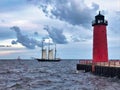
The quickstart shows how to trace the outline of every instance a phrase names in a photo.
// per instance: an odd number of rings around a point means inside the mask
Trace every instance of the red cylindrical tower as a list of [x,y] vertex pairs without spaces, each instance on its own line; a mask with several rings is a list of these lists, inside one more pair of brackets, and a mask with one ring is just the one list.
[[100,14],[100,11],[99,13],[96,17],[95,15],[95,19],[92,23],[93,29],[94,27],[93,32],[93,62],[108,62],[108,54],[107,39],[107,34],[106,27],[108,24],[108,23],[104,18],[104,16]]

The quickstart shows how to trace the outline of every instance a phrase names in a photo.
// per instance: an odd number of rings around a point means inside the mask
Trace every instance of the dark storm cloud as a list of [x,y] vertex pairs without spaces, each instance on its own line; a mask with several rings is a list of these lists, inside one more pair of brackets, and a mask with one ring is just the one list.
[[56,18],[60,20],[65,21],[71,24],[76,25],[81,25],[85,27],[89,27],[92,19],[94,16],[96,12],[99,8],[99,5],[98,5],[94,3],[92,4],[92,8],[89,8],[84,2],[84,0],[29,0],[32,1],[39,1],[40,9],[42,9],[42,10],[46,15],[47,16],[52,18]]
[[61,44],[66,44],[67,42],[66,38],[63,33],[63,31],[57,28],[53,27],[45,26],[44,29],[48,32],[49,36],[53,41],[54,43]]
[[17,40],[16,41],[14,40],[10,43],[14,44],[21,43],[22,45],[30,49],[34,49],[36,46],[41,47],[42,46],[41,42],[36,40],[32,38],[30,38],[26,35],[23,35],[21,32],[20,28],[16,26],[14,26],[10,28],[16,32]]

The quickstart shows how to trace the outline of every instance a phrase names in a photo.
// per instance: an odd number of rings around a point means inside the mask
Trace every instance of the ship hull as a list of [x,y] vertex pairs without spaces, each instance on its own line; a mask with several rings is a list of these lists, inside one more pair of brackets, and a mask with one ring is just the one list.
[[57,60],[55,59],[50,59],[52,60],[46,59],[41,59],[37,58],[36,60],[42,62],[58,62],[62,60],[58,59]]

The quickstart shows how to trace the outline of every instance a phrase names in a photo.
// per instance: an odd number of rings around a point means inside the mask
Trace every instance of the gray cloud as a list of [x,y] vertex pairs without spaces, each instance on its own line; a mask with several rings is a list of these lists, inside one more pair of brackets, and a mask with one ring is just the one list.
[[[86,28],[89,29],[90,29],[92,20],[93,20],[95,15],[96,15],[96,11],[99,9],[99,5],[95,3],[94,4],[93,2],[91,7],[88,7],[84,2],[84,0],[28,0],[31,1],[33,3],[38,4],[40,9],[44,12],[46,16],[52,18],[52,19],[56,19],[62,21],[66,23],[67,21],[67,24],[66,25],[71,25],[73,28],[68,29],[69,30],[68,32],[72,37],[70,38],[64,35],[66,33],[63,34],[63,31],[64,30],[64,32],[66,31],[67,27],[65,26],[64,28],[66,29],[63,29],[62,30],[61,32],[60,26],[52,25],[54,27],[50,27],[50,26],[49,24],[47,28],[46,29],[46,30],[51,38],[52,38],[54,42],[59,43],[63,43],[61,44],[67,43],[73,41],[71,42],[76,42],[87,41],[87,39],[86,38],[81,36],[77,37],[73,36],[74,34],[70,31],[73,31],[70,29],[75,29],[74,27],[75,25],[78,26],[83,27],[85,30],[86,32]],[[74,32],[78,32],[81,28],[80,27],[78,31],[74,31]],[[83,32],[79,32],[80,35]],[[60,36],[58,35],[61,34]]]
[[48,32],[49,36],[53,41],[54,43],[61,44],[66,44],[67,42],[66,38],[63,33],[63,31],[57,28],[53,27],[45,26],[44,29]]
[[38,32],[34,32],[34,35],[38,36],[39,35]]
[[[36,45],[38,47],[42,47],[42,41],[39,41],[33,38],[28,37],[30,36],[24,35],[22,34],[20,28],[16,26],[12,26],[14,27],[9,28],[15,31],[16,33],[17,40],[14,40],[10,43],[15,44],[20,43],[27,48],[31,49],[35,49]],[[64,36],[62,31],[53,27],[44,26],[46,27],[44,29],[48,32],[49,36],[43,37],[43,39],[48,39],[50,37],[54,43],[60,44],[64,44],[67,43],[66,37]],[[37,36],[39,34],[37,32],[33,32],[35,33],[33,34]],[[44,45],[47,45],[46,41],[45,43],[44,41]]]
[[34,49],[36,46],[41,47],[42,46],[41,41],[38,41],[33,38],[29,38],[27,35],[23,35],[21,32],[20,28],[16,26],[14,26],[10,28],[16,32],[17,40],[16,41],[14,40],[10,43],[14,44],[21,43],[22,45],[30,49]]
[[92,4],[92,8],[89,8],[84,2],[84,0],[29,0],[32,1],[39,1],[40,9],[42,9],[42,10],[46,15],[47,16],[53,18],[59,19],[60,20],[65,21],[71,24],[76,25],[81,25],[85,27],[90,27],[92,19],[94,16],[96,12],[99,8],[99,5],[98,5],[94,3]]
[[14,40],[10,43],[14,44],[17,44],[17,41]]

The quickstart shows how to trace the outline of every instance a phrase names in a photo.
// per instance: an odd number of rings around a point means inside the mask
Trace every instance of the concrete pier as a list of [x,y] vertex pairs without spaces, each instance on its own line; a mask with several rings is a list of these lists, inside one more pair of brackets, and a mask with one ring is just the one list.
[[116,77],[120,78],[120,60],[111,60],[108,62],[102,62],[92,63],[92,61],[88,60],[82,60],[82,62],[81,60],[79,64],[77,64],[77,68],[76,66],[77,70],[84,70],[86,72],[91,72],[96,75],[108,77]]

